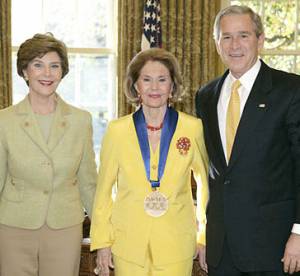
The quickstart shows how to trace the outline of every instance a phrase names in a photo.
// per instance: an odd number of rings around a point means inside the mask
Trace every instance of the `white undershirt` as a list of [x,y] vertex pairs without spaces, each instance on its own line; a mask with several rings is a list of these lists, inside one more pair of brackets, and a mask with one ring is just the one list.
[[[230,72],[224,82],[221,90],[220,95],[218,102],[217,108],[219,128],[223,149],[226,158],[227,164],[228,162],[227,152],[226,145],[226,120],[227,110],[231,94],[231,87],[233,83],[236,79]],[[250,93],[261,66],[261,61],[258,59],[254,65],[244,74],[239,78],[241,85],[238,91],[240,98],[240,117],[242,115],[245,105]],[[291,232],[300,235],[300,224],[294,224]]]

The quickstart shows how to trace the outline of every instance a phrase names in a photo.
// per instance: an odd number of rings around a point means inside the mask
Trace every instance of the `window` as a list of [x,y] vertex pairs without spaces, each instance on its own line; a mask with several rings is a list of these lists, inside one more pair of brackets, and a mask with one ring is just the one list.
[[300,0],[232,0],[223,1],[223,6],[231,4],[246,5],[250,7],[261,15],[264,25],[266,38],[265,40],[264,49],[261,54],[261,55],[266,63],[275,68],[300,74],[300,12]]
[[13,103],[17,103],[28,93],[28,89],[23,79],[17,75],[16,64],[16,55],[19,45],[25,40],[31,37],[36,33],[44,33],[49,32],[53,33],[55,37],[65,42],[68,48],[70,71],[62,81],[58,89],[58,94],[69,103],[89,111],[92,115],[93,119],[95,153],[98,157],[101,140],[108,121],[116,116],[116,20],[116,0],[89,0],[88,3],[83,0],[12,0],[12,40],[13,50],[12,54],[13,72]]

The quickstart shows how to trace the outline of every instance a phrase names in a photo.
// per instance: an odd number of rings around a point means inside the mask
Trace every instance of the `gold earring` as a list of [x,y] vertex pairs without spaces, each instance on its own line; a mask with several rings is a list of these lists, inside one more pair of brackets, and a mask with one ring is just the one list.
[[140,94],[138,94],[139,104],[142,105],[142,98]]

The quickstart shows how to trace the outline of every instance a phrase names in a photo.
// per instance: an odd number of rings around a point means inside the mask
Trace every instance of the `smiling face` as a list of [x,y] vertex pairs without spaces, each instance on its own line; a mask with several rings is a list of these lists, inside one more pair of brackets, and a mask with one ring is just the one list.
[[163,108],[167,107],[168,100],[171,96],[171,92],[173,85],[172,79],[171,78],[170,73],[167,67],[161,63],[157,61],[148,61],[142,68],[138,79],[135,85],[137,90],[140,95],[142,101],[143,107],[150,108]]
[[217,50],[224,64],[228,67],[232,74],[235,78],[239,78],[251,68],[255,63],[258,57],[259,51],[263,48],[264,38],[264,33],[257,37],[255,31],[255,26],[248,14],[233,14],[223,16],[220,22],[220,31],[219,38],[216,42]]
[[29,88],[29,92],[32,97],[49,97],[55,94],[56,89],[60,82],[62,78],[62,71],[61,60],[57,52],[47,52],[44,56],[35,58],[30,62],[25,70],[23,70],[24,77],[28,82]]

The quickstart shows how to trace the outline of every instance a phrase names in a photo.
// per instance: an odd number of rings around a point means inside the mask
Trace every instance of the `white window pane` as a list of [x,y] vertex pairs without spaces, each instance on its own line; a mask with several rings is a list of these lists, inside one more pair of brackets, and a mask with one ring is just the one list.
[[13,104],[17,103],[18,102],[23,99],[28,92],[28,87],[25,82],[23,78],[22,78],[17,74],[16,59],[16,54],[15,51],[12,55],[12,72],[13,90],[13,94],[12,96],[13,100]]
[[26,39],[31,37],[36,33],[52,32],[55,37],[64,41],[68,47],[83,48],[100,48],[102,47],[109,48],[113,47],[113,40],[114,42],[112,21],[114,9],[114,1],[100,0],[89,0],[88,4],[82,0],[28,0],[12,0],[12,39],[13,45],[18,45]]
[[27,39],[33,36],[33,34],[40,32],[44,33],[42,13],[42,1],[30,0],[12,0],[12,46],[18,45]]
[[91,113],[93,122],[93,137],[94,149],[96,157],[96,161],[98,165],[101,143],[102,139],[106,129],[108,123],[111,118],[109,120],[106,112],[101,110],[101,109],[94,107],[95,108],[90,107],[88,108],[84,108]]
[[97,107],[108,112],[108,117],[110,118],[115,115],[114,101],[115,87],[115,83],[113,75],[114,69],[114,55],[104,56],[79,54],[73,55],[72,53],[69,57],[69,61],[70,71],[62,81],[58,89],[60,95],[70,103],[77,106],[85,108],[86,107]]
[[265,55],[264,57],[263,55],[263,60],[270,66],[274,68],[290,72],[295,72],[296,68],[295,64],[296,60],[294,55]]
[[91,113],[93,120],[93,131],[94,148],[96,155],[96,161],[99,161],[99,155],[102,138],[108,123],[112,118],[116,116],[115,99],[115,84],[113,74],[114,56],[84,55],[79,54],[73,55],[72,53],[69,57],[70,70],[67,76],[62,81],[58,89],[59,95],[69,103],[79,107],[88,111]]
[[63,1],[59,0],[44,1],[44,11],[45,29],[54,33],[55,36],[62,39],[66,43],[68,47],[94,48],[105,47],[109,47],[107,38],[108,16],[112,16],[112,14],[108,7],[107,1],[99,0],[89,0],[88,4],[84,4],[79,0],[76,1],[72,0]]

